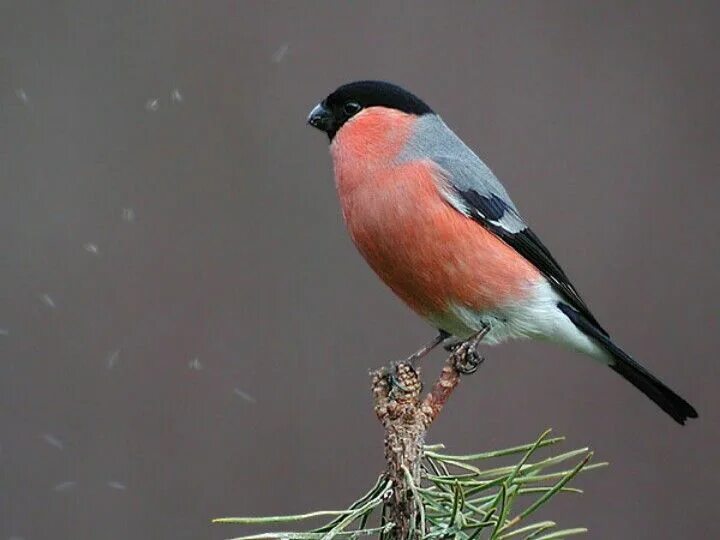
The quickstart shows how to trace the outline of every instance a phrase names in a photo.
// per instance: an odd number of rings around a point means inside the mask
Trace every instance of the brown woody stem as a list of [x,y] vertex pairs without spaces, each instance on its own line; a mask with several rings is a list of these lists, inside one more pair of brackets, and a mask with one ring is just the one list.
[[385,368],[372,373],[372,387],[375,412],[385,430],[385,440],[386,474],[392,482],[393,492],[387,504],[388,517],[395,525],[389,535],[394,540],[407,540],[419,538],[426,525],[421,520],[422,513],[421,504],[414,494],[421,481],[421,463],[426,431],[438,416],[460,380],[460,374],[456,368],[468,352],[467,347],[459,347],[447,360],[438,378],[425,398],[421,400],[422,388],[420,372],[407,363],[397,364],[393,378]]

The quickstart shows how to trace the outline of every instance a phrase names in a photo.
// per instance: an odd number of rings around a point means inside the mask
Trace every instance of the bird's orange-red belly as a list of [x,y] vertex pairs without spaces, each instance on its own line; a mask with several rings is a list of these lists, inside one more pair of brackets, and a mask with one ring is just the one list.
[[463,307],[479,312],[491,311],[520,301],[531,292],[532,286],[539,278],[539,271],[496,236],[449,205],[439,193],[432,165],[424,162],[413,162],[373,171],[365,169],[363,178],[351,178],[356,171],[336,169],[338,189],[345,219],[354,243],[372,268],[387,285],[414,310],[425,317],[446,313],[451,306]]

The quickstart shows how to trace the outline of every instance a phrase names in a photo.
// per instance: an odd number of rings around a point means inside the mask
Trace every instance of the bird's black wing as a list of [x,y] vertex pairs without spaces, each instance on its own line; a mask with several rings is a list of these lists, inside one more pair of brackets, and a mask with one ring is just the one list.
[[454,191],[464,204],[463,212],[499,237],[538,269],[573,308],[579,312],[603,334],[608,335],[593,315],[559,264],[534,232],[526,225],[512,204],[505,201],[502,197],[495,194],[481,194],[471,188],[461,189],[455,184]]

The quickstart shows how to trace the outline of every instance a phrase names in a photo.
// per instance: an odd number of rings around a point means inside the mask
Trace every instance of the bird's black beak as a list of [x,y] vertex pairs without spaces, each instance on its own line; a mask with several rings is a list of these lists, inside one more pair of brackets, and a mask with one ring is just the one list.
[[335,132],[334,120],[332,112],[321,103],[313,108],[307,119],[308,124],[316,128],[329,134]]

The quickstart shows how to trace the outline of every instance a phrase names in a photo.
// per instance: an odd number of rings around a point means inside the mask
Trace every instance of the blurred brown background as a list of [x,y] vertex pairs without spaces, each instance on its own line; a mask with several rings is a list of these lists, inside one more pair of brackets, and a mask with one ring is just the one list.
[[[368,369],[409,353],[433,333],[381,285],[353,249],[341,224],[325,137],[304,125],[307,111],[339,83],[365,77],[392,79],[421,95],[490,164],[615,338],[697,407],[701,418],[682,429],[617,376],[572,353],[537,344],[513,344],[487,351],[488,360],[479,373],[465,382],[430,435],[459,453],[527,442],[548,426],[569,437],[572,446],[590,445],[613,466],[579,480],[587,494],[555,501],[545,514],[565,526],[590,526],[590,539],[717,538],[718,431],[718,226],[720,151],[720,6],[713,2],[539,2],[451,3],[90,1],[0,2],[0,539],[216,539],[239,535],[242,530],[209,525],[213,516],[292,512],[345,505],[372,483],[382,463],[380,429],[370,409]],[[442,354],[427,363],[435,373]]]

